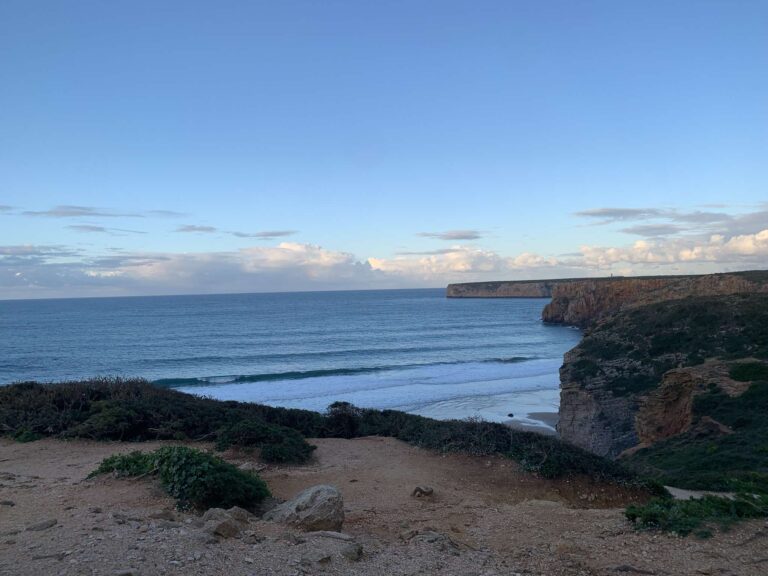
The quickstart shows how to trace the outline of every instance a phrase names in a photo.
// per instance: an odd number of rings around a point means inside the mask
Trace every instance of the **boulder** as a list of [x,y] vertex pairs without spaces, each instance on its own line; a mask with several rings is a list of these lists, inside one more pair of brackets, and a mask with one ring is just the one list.
[[335,487],[328,485],[319,485],[308,488],[291,500],[277,506],[265,514],[264,519],[292,525],[307,531],[340,531],[344,520],[343,501],[341,493]]
[[248,523],[251,518],[254,518],[254,515],[248,511],[238,506],[234,506],[229,509],[226,512],[229,516],[239,522],[244,523]]
[[[248,512],[238,507],[233,507],[228,511],[218,508],[212,508],[207,510],[202,517],[203,527],[203,531],[208,534],[224,538],[230,538],[238,536],[247,520]],[[240,518],[245,518],[241,522]]]
[[229,518],[228,519],[218,520],[211,520],[205,523],[204,531],[214,536],[218,536],[224,538],[230,538],[238,536],[241,530],[241,525],[233,519]]

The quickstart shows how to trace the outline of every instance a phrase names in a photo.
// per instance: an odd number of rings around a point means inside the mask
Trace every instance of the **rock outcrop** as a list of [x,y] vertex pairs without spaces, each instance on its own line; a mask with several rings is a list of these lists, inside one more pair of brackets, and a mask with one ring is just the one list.
[[[729,378],[726,364],[711,360],[727,353],[731,359],[750,356],[756,346],[768,346],[761,332],[750,342],[743,334],[745,325],[755,328],[752,316],[760,315],[760,302],[768,306],[768,271],[747,271],[733,273],[680,276],[630,277],[452,284],[446,289],[449,298],[552,298],[542,311],[543,321],[588,328],[583,341],[566,355],[560,372],[561,398],[558,431],[563,439],[601,455],[615,457],[628,450],[635,450],[688,431],[694,425],[693,398],[714,384],[730,395],[742,393],[743,388]],[[708,424],[702,421],[695,425],[721,430],[716,422]]]
[[600,455],[615,457],[629,450],[635,450],[688,431],[694,426],[703,425],[710,431],[723,430],[716,423],[697,422],[693,409],[695,396],[716,388],[729,396],[739,396],[749,387],[748,383],[734,381],[729,376],[729,368],[740,359],[768,357],[768,339],[764,328],[768,323],[768,294],[706,297],[672,300],[625,310],[605,319],[587,331],[581,343],[566,354],[560,371],[561,389],[560,419],[558,429],[563,439]]
[[560,323],[582,327],[590,326],[600,319],[626,309],[664,301],[675,300],[692,297],[714,296],[736,294],[768,293],[768,276],[757,273],[734,273],[696,276],[676,276],[645,278],[616,278],[562,282],[553,285],[551,302],[543,309],[542,318],[545,322]]
[[680,299],[689,297],[768,292],[768,271],[746,272],[686,276],[620,277],[472,283],[452,284],[447,287],[446,295],[450,298],[552,298],[542,311],[542,318],[545,322],[560,323],[581,327],[592,325],[598,320],[625,309],[668,300]]
[[307,531],[340,531],[344,520],[343,502],[341,494],[335,487],[328,485],[319,485],[308,488],[292,499],[277,506],[265,514],[264,519],[289,524]]
[[569,282],[571,280],[542,280],[540,281],[509,281],[449,284],[445,295],[449,298],[551,298],[553,286],[558,283]]

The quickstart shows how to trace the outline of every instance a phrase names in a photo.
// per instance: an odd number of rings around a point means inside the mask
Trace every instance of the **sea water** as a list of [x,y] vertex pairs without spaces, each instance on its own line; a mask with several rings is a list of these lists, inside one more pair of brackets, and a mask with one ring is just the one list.
[[576,345],[581,335],[571,328],[542,324],[540,316],[545,299],[446,299],[444,289],[400,290],[0,301],[0,384],[29,380],[48,382],[102,376],[145,377],[158,385],[220,399],[237,400],[323,411],[332,401],[348,401],[358,406],[402,410],[438,418],[478,417],[494,421],[510,420],[510,413],[520,422],[544,425],[535,414],[558,411],[558,371],[564,352]]

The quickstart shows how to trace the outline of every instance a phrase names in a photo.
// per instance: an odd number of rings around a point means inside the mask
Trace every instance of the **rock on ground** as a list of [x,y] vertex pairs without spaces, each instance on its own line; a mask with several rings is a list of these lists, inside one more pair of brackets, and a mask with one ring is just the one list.
[[292,499],[274,508],[265,514],[264,519],[288,524],[309,531],[339,531],[343,525],[344,519],[343,501],[342,496],[338,489],[329,485],[319,485],[308,488]]

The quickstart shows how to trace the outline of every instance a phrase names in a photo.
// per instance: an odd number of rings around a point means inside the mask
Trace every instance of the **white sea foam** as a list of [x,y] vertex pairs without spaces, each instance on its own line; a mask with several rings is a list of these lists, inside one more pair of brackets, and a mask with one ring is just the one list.
[[520,421],[539,424],[537,420],[525,418],[527,414],[538,412],[556,412],[558,403],[558,371],[561,361],[552,358],[517,363],[485,362],[426,366],[368,374],[337,376],[326,376],[294,380],[183,387],[179,389],[185,392],[226,400],[250,401],[269,405],[323,411],[333,402],[346,401],[360,407],[401,410],[441,419],[479,417],[491,421],[509,420],[508,414],[513,412]]

